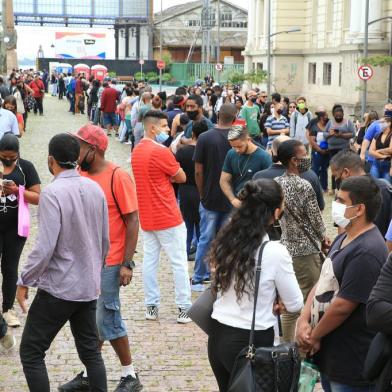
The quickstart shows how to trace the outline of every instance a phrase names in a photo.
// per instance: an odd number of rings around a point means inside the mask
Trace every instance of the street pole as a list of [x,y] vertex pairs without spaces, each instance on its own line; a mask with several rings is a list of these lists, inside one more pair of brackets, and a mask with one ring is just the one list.
[[[390,64],[389,69],[389,90],[388,94],[389,102],[392,102],[392,64]],[[391,23],[390,37],[390,41],[389,56],[392,56],[392,25]]]
[[[163,0],[161,0],[160,4],[161,8],[160,15],[160,60],[162,60],[162,31],[163,13]],[[160,69],[159,72],[159,90],[161,93],[162,89],[162,69]]]
[[220,26],[221,22],[220,11],[220,0],[217,0],[217,10],[218,14],[217,21],[218,25],[217,34],[217,39],[218,43],[217,48],[217,63],[221,62],[220,61]]
[[268,0],[268,4],[267,25],[267,37],[268,43],[267,41],[268,46],[267,59],[267,92],[268,98],[266,99],[270,99],[271,89],[271,0]]
[[[365,7],[365,28],[364,47],[363,54],[364,58],[368,58],[368,38],[369,16],[369,0],[366,0]],[[363,118],[365,111],[366,113],[367,99],[367,81],[363,81],[363,90],[362,95],[361,110],[361,114],[362,118]]]

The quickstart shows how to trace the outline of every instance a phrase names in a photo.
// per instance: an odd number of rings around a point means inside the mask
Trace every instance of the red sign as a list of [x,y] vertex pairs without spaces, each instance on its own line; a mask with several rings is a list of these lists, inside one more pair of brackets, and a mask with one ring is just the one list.
[[165,68],[165,62],[162,60],[158,60],[157,63],[157,67],[160,71],[161,70]]
[[215,69],[219,72],[221,72],[223,69],[223,65],[221,63],[217,63],[215,66]]
[[369,65],[363,65],[358,68],[358,75],[360,79],[366,81],[372,78],[374,72],[373,71],[372,67]]

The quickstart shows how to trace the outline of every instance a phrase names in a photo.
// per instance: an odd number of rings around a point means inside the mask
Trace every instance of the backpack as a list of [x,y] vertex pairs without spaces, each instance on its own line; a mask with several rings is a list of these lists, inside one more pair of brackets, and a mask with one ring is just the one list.
[[[294,133],[293,137],[297,136],[296,135],[296,129],[298,118],[298,113],[296,110],[294,113]],[[306,114],[308,119],[308,123],[310,122],[312,118],[311,117],[309,110]]]

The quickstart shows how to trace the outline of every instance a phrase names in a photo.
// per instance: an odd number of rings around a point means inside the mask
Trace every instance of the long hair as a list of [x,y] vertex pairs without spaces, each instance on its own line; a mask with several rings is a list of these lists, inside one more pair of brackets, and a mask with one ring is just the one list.
[[247,182],[238,197],[242,203],[240,208],[234,212],[229,223],[221,229],[212,245],[209,257],[211,268],[214,272],[212,284],[212,292],[227,292],[233,281],[237,300],[241,300],[244,293],[250,296],[254,288],[255,256],[268,227],[273,220],[275,210],[281,206],[283,201],[283,193],[279,184],[271,179],[261,179]]

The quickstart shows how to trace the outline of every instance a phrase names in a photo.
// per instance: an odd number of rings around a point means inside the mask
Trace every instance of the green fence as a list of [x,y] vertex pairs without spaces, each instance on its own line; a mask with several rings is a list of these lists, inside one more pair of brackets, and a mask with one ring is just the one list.
[[212,75],[215,81],[224,83],[229,81],[230,77],[233,73],[244,73],[244,64],[223,65],[223,70],[220,72],[216,71],[215,64],[187,63],[189,64],[181,63],[173,63],[171,65],[170,72],[172,76],[177,82],[178,84],[185,85],[193,85],[198,78],[204,80],[205,75]]

